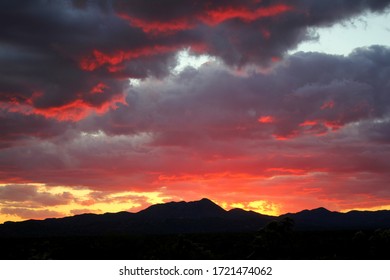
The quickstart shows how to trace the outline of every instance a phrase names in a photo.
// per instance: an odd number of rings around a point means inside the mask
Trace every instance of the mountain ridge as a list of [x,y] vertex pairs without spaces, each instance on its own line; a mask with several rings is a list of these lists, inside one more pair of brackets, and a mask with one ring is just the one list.
[[157,234],[190,233],[231,232],[246,232],[259,230],[272,221],[279,221],[286,218],[290,218],[294,221],[296,230],[358,230],[382,228],[390,228],[390,210],[370,211],[351,211],[346,213],[334,212],[322,207],[310,210],[306,209],[296,213],[289,213],[278,216],[264,215],[253,211],[249,211],[238,208],[225,210],[207,198],[188,202],[183,201],[155,204],[135,213],[123,211],[116,213],[93,214],[89,213],[61,218],[50,218],[43,220],[30,220],[19,222],[6,222],[0,225],[0,237],[63,236],[79,236],[117,234]]

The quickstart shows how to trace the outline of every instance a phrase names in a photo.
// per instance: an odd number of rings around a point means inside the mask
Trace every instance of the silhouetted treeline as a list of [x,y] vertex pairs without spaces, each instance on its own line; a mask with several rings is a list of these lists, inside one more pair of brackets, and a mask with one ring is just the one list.
[[84,259],[217,259],[390,259],[390,230],[360,231],[294,231],[288,228],[284,228],[279,224],[272,223],[258,232],[242,233],[213,233],[191,234],[157,235],[97,236],[79,237],[0,238],[0,259],[69,259],[73,260]]

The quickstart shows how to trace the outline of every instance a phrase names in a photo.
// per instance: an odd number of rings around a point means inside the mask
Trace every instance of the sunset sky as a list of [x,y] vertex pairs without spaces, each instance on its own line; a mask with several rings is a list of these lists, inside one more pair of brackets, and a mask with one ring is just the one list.
[[24,1],[0,0],[0,222],[68,216],[77,214],[127,211],[136,212],[152,204],[173,201],[192,201],[207,197],[226,209],[237,207],[273,215],[321,207],[336,211],[390,209],[390,0],[193,0],[178,0]]

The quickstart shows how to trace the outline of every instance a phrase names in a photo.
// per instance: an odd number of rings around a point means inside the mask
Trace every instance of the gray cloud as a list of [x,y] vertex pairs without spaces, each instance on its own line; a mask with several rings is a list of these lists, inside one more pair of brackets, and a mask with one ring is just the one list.
[[[266,73],[249,72],[242,76],[217,63],[205,65],[199,69],[188,68],[180,74],[167,77],[163,83],[157,79],[149,79],[129,90],[126,101],[130,105],[120,107],[101,116],[90,117],[75,124],[73,132],[67,136],[45,141],[31,140],[27,146],[9,148],[1,152],[2,180],[10,178],[21,178],[32,181],[43,180],[47,183],[56,185],[81,185],[102,190],[111,188],[122,189],[129,188],[155,190],[160,175],[215,173],[221,171],[270,175],[290,169],[304,174],[308,172],[330,172],[335,173],[372,172],[384,175],[390,167],[387,160],[388,151],[380,144],[388,138],[387,120],[389,113],[387,72],[389,65],[390,50],[385,47],[375,46],[356,50],[347,57],[314,53],[296,53]],[[263,116],[270,117],[270,121],[261,122]],[[306,156],[302,158],[302,149],[306,152]],[[277,140],[285,138],[290,141]]]
[[[168,78],[162,83],[152,79],[130,90],[127,99],[128,107],[122,107],[103,116],[80,123],[80,127],[88,130],[98,126],[109,134],[130,134],[140,132],[152,132],[160,135],[158,144],[201,141],[203,137],[220,138],[243,137],[259,139],[275,136],[287,137],[291,135],[301,135],[308,132],[326,133],[328,128],[337,129],[348,124],[368,119],[383,118],[389,111],[388,83],[386,79],[389,65],[390,50],[385,47],[374,46],[369,48],[355,50],[351,55],[346,57],[316,53],[298,53],[291,56],[268,73],[252,73],[244,77],[238,76],[217,65],[207,65],[198,70],[188,68],[179,75]],[[272,116],[273,122],[259,124],[258,119],[264,116]]]
[[28,185],[18,185],[8,185],[0,187],[0,202],[6,204],[15,202],[19,203],[21,202],[33,205],[40,206],[47,206],[64,205],[69,203],[73,200],[73,196],[69,192],[64,192],[61,194],[51,194],[47,192],[39,192],[36,186]]

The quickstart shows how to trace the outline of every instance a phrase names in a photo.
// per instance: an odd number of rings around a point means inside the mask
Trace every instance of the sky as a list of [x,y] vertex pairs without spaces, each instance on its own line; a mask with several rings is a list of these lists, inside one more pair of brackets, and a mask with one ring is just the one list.
[[151,1],[138,0],[56,1],[45,0],[19,1],[4,0],[0,5],[0,222],[70,216],[83,213],[136,212],[152,204],[173,201],[192,201],[207,197],[226,209],[238,207],[271,215],[323,207],[336,211],[390,209],[390,0],[224,0],[191,1],[175,0]]

